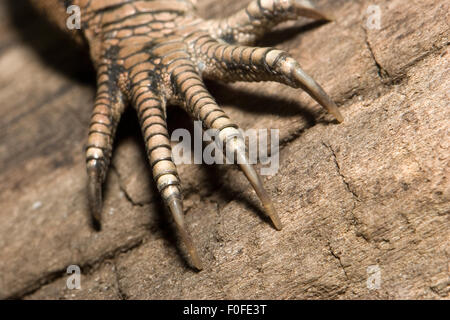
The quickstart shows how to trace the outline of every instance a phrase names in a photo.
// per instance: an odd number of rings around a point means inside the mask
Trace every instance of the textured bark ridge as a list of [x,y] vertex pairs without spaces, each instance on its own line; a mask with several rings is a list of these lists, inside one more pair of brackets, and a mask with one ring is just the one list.
[[[281,143],[280,172],[263,180],[284,224],[284,229],[278,232],[268,227],[255,193],[237,169],[226,166],[182,165],[177,168],[184,194],[185,218],[204,260],[204,271],[196,272],[186,264],[185,249],[174,235],[172,221],[167,218],[152,180],[136,116],[130,112],[123,115],[105,185],[102,230],[97,232],[91,228],[86,190],[87,180],[82,154],[95,89],[92,71],[81,72],[84,58],[76,49],[60,45],[65,38],[53,32],[26,5],[16,1],[2,2],[0,9],[2,36],[0,48],[2,118],[0,141],[0,204],[0,297],[5,298],[105,298],[122,299],[145,298],[420,298],[445,299],[449,294],[449,158],[448,61],[449,7],[446,1],[325,1],[317,1],[318,7],[335,17],[335,21],[326,24],[302,20],[282,24],[257,44],[287,50],[326,90],[339,105],[346,121],[337,126],[306,93],[275,83],[225,85],[208,82],[208,88],[227,114],[242,128],[280,128]],[[246,6],[240,1],[198,0],[199,15],[210,18],[224,17]],[[178,108],[168,108],[168,128],[191,127],[189,117]],[[81,290],[68,290],[66,268],[73,263],[82,268]],[[375,3],[380,13],[380,29],[366,22],[374,12],[366,9]]]

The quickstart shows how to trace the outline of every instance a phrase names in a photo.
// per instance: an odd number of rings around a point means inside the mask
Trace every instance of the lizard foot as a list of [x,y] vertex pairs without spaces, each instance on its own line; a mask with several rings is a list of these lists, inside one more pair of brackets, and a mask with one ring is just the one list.
[[164,202],[172,215],[195,268],[202,269],[201,260],[184,221],[180,180],[173,160],[166,120],[166,104],[180,105],[195,119],[201,121],[205,129],[217,129],[222,143],[235,152],[239,166],[255,190],[275,228],[279,230],[282,225],[269,196],[263,187],[261,178],[247,159],[244,140],[236,125],[216,102],[203,83],[203,77],[225,81],[276,81],[306,91],[341,122],[343,118],[335,104],[315,81],[304,72],[296,61],[285,52],[271,48],[248,47],[277,23],[302,16],[324,19],[325,15],[316,10],[308,0],[258,0],[251,2],[247,8],[225,19],[219,20],[202,20],[195,15],[191,1],[126,1],[108,8],[96,7],[89,1],[80,0],[84,5],[84,34],[89,43],[93,60],[97,70],[97,95],[91,119],[86,155],[89,184],[88,191],[92,212],[96,221],[100,222],[102,203],[102,187],[111,157],[114,134],[121,115],[127,105],[134,107],[137,113],[154,179]]

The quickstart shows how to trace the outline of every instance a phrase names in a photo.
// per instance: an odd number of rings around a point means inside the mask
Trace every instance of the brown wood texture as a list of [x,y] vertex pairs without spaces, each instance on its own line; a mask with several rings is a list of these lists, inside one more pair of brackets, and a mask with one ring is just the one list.
[[[172,223],[165,213],[152,181],[137,120],[133,112],[127,112],[119,126],[111,170],[107,177],[102,230],[97,233],[91,226],[88,212],[84,152],[95,89],[94,73],[86,55],[34,13],[25,1],[6,0],[0,3],[0,177],[0,298],[133,299],[254,298],[275,299],[414,298],[449,299],[449,117],[449,6],[446,0],[338,1],[318,1],[319,7],[333,14],[335,21],[323,24],[303,20],[282,24],[262,40],[260,45],[277,47],[289,51],[315,79],[319,81],[339,105],[346,121],[339,125],[303,92],[278,84],[242,84],[226,85],[208,82],[208,87],[219,103],[242,128],[279,128],[281,140],[280,171],[264,180],[285,226],[282,231],[275,231],[262,216],[260,205],[249,184],[238,170],[229,166],[181,165],[179,171],[185,198],[186,218],[204,261],[205,269],[198,273],[187,266],[185,250],[177,241]],[[199,9],[202,16],[221,17],[244,7],[247,1],[200,0]],[[171,108],[168,115],[170,128],[193,128],[188,117],[180,108]],[[82,268],[81,290],[68,290],[66,268],[73,263]],[[367,28],[367,7],[374,4],[381,8],[381,30]],[[381,283],[378,289],[368,289],[367,283],[372,265],[380,270]]]

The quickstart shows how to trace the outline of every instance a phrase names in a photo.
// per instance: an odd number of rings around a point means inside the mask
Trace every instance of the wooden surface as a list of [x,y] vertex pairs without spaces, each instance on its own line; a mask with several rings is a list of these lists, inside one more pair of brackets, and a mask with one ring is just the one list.
[[[407,0],[375,1],[381,7],[381,30],[367,29],[365,11],[373,1],[319,1],[320,6],[333,14],[337,21],[325,25],[303,21],[284,24],[265,38],[261,44],[287,49],[318,80],[338,103],[347,121],[338,126],[305,93],[275,84],[207,84],[218,101],[243,128],[280,128],[281,146],[280,171],[264,181],[278,209],[285,228],[277,233],[262,216],[258,201],[242,175],[232,167],[185,165],[179,167],[185,195],[186,218],[207,267],[199,274],[188,267],[183,247],[179,247],[171,221],[167,218],[153,185],[135,115],[127,112],[119,128],[112,169],[105,187],[104,224],[101,232],[92,230],[87,209],[85,164],[83,152],[94,91],[93,73],[87,57],[35,15],[24,1],[7,0],[0,3],[0,232],[0,298],[130,299],[229,298],[299,299],[350,298],[416,298],[449,299],[449,117],[449,6],[446,0]],[[223,16],[245,6],[240,0],[201,0],[198,7],[202,15]],[[73,263],[82,268],[81,290],[68,290],[66,268]],[[191,127],[188,116],[173,108],[169,113],[170,128]],[[380,270],[381,282],[379,290],[366,287],[372,265]]]

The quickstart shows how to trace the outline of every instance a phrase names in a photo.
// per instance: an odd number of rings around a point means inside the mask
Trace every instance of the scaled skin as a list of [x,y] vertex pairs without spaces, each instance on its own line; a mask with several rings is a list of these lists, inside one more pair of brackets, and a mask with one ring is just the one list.
[[[258,174],[247,160],[244,141],[236,125],[217,104],[204,85],[203,78],[225,81],[275,81],[304,90],[342,123],[343,118],[334,103],[314,80],[308,76],[288,53],[272,48],[259,48],[250,46],[268,30],[281,22],[303,16],[318,19],[327,19],[324,15],[316,10],[308,0],[259,0],[251,2],[246,8],[227,18],[219,20],[203,20],[196,15],[193,0],[71,0],[31,0],[32,4],[43,11],[50,19],[77,39],[87,43],[97,74],[97,92],[91,120],[86,152],[87,170],[89,178],[88,193],[94,219],[100,224],[102,207],[102,187],[110,162],[115,131],[125,107],[132,106],[137,112],[155,182],[164,202],[172,215],[195,268],[202,269],[202,263],[184,221],[179,177],[172,156],[166,121],[166,104],[180,105],[196,120],[202,121],[204,128],[219,130],[221,142],[236,153],[239,165],[260,198],[266,213],[279,231],[283,227]],[[68,15],[65,10],[72,4],[81,7],[82,30],[70,32],[65,26]]]

